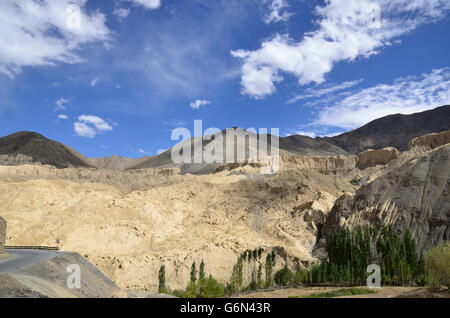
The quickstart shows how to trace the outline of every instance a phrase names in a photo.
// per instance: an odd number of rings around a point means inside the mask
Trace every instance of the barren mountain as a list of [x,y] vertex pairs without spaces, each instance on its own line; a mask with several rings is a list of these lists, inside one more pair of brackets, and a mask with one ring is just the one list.
[[18,165],[30,163],[37,163],[45,165],[51,165],[58,168],[77,167],[91,167],[86,158],[71,148],[60,143],[46,138],[38,133],[30,132],[19,132],[8,136],[0,138],[0,165]]
[[[402,151],[408,149],[408,142],[414,138],[420,136],[430,133],[438,133],[444,131],[450,130],[450,106],[443,106],[432,110],[410,115],[400,115],[400,114],[388,116],[375,120],[360,128],[341,135],[329,138],[311,138],[306,136],[296,135],[285,137],[280,137],[279,142],[279,148],[281,152],[302,156],[330,156],[356,154],[371,149],[380,149],[388,147],[394,147]],[[157,168],[174,167],[169,150],[159,155],[135,160],[126,168],[130,169]],[[189,141],[193,150],[196,144],[202,142],[202,148],[204,148],[209,144],[214,142],[214,138],[210,141],[200,141],[194,138]],[[210,167],[205,171],[215,171],[216,166]],[[197,171],[203,171],[206,167],[197,167]],[[267,135],[267,142],[270,146],[270,135]],[[192,172],[194,167],[189,167],[188,171]],[[224,145],[222,149],[227,149]]]
[[124,170],[126,169],[133,164],[136,160],[131,158],[115,156],[109,156],[111,157],[101,158],[89,158],[88,161],[91,165],[95,167],[100,169],[119,170]]
[[[0,213],[8,222],[8,245],[52,245],[56,238],[60,239],[62,250],[79,252],[123,288],[156,290],[158,269],[162,264],[166,265],[168,288],[184,288],[189,279],[190,264],[205,259],[207,273],[227,283],[238,255],[248,249],[263,247],[269,252],[274,248],[287,258],[291,266],[298,264],[304,266],[318,261],[309,254],[315,244],[318,232],[334,202],[344,191],[353,192],[353,186],[348,182],[354,177],[355,157],[304,158],[282,159],[282,170],[275,176],[261,176],[258,169],[247,166],[207,175],[175,174],[176,170],[149,170],[116,172],[112,174],[106,170],[80,169],[63,169],[26,165],[14,167],[0,167]],[[116,174],[115,181],[110,178]],[[282,267],[281,257],[278,263]]]
[[[265,253],[276,251],[278,269],[286,262],[292,267],[299,266],[307,267],[319,261],[312,249],[320,245],[328,231],[343,225],[353,227],[365,224],[377,226],[392,225],[398,233],[410,228],[421,250],[443,240],[449,240],[449,156],[448,131],[440,135],[428,135],[411,141],[409,150],[401,152],[393,148],[367,151],[357,156],[351,155],[322,139],[294,136],[280,141],[280,170],[274,175],[260,174],[261,162],[246,162],[234,164],[172,164],[171,149],[158,156],[131,160],[115,157],[89,161],[101,168],[93,169],[89,166],[59,169],[55,167],[75,165],[75,157],[83,163],[84,159],[63,145],[29,133],[21,133],[3,138],[3,148],[8,150],[6,165],[0,165],[0,215],[8,221],[7,245],[51,245],[60,238],[62,250],[78,252],[99,268],[121,288],[155,292],[157,288],[157,272],[163,263],[166,267],[167,288],[186,288],[192,262],[205,260],[206,272],[224,283],[228,281],[237,257],[246,250],[262,247]],[[212,138],[210,142],[196,138],[185,142],[191,147],[206,149],[210,146],[224,147],[220,139]],[[21,149],[30,149],[44,157],[39,160],[16,154]],[[249,283],[251,272],[250,263],[244,267],[245,283]],[[368,140],[351,143],[356,148],[365,149]],[[38,143],[50,151],[50,156],[34,149]],[[25,164],[37,162],[47,163],[48,166]],[[21,142],[20,136],[25,136],[33,141]],[[255,150],[249,143],[247,151]],[[385,140],[397,140],[394,135]]]
[[431,133],[437,133],[450,130],[450,106],[448,105],[424,112],[407,115],[396,114],[377,119],[357,129],[341,135],[329,138],[324,138],[324,140],[350,153],[355,154],[371,148],[374,149],[379,149],[387,147],[394,147],[402,151],[407,150],[409,141],[416,137]]

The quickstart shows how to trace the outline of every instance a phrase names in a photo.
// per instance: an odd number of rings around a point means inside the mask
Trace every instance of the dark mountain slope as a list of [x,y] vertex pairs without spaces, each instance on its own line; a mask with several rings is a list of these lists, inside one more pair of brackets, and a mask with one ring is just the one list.
[[341,135],[329,138],[322,139],[341,148],[350,153],[355,154],[371,148],[378,149],[391,146],[403,151],[408,148],[408,142],[414,138],[431,133],[437,133],[450,130],[450,106],[448,105],[424,112],[407,115],[396,114],[380,118],[373,121],[360,128]]
[[91,167],[86,158],[71,148],[60,143],[46,138],[38,133],[25,131],[15,133],[11,135],[0,138],[0,165],[16,165],[30,163],[36,163],[52,165],[58,168],[77,167]]

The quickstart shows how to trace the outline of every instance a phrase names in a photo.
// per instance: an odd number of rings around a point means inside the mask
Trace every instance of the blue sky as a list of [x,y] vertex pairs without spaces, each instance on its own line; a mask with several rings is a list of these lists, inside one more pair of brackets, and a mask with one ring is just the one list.
[[376,118],[394,113],[413,113],[450,103],[450,43],[448,39],[450,3],[446,0],[372,0],[331,0],[327,1],[277,0],[121,0],[110,1],[90,0],[51,0],[27,1],[5,0],[0,5],[0,135],[5,135],[22,130],[35,131],[73,147],[88,157],[102,157],[112,155],[135,157],[157,154],[158,150],[169,148],[175,143],[169,139],[172,129],[183,126],[193,131],[193,120],[202,119],[204,129],[211,127],[279,128],[282,136],[296,133],[317,136],[333,135],[356,128]]

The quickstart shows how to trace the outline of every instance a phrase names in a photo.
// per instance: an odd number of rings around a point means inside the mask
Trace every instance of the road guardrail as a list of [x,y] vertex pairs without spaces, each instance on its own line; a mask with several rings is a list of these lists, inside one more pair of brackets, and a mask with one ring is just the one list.
[[58,251],[60,250],[59,247],[40,246],[4,246],[5,250],[9,249],[10,250],[24,249],[24,250],[28,249],[35,250],[45,250],[54,251]]

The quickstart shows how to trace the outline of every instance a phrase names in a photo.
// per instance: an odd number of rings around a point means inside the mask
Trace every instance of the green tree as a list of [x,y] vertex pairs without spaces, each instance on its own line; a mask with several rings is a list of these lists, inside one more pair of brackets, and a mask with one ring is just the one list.
[[241,291],[242,290],[243,282],[243,265],[244,259],[242,254],[238,259],[236,263],[233,267],[232,276],[231,276],[229,288],[231,293],[237,293]]
[[199,274],[199,279],[202,280],[205,278],[205,264],[203,258],[200,265]]
[[191,267],[190,277],[190,281],[194,283],[196,282],[197,278],[197,272],[196,265],[195,261],[194,261]]
[[273,265],[272,258],[271,254],[267,254],[266,258],[265,267],[265,278],[266,282],[265,283],[266,287],[268,287],[272,286],[272,277]]
[[160,267],[159,274],[159,287],[158,289],[159,293],[167,293],[167,290],[165,284],[165,265],[163,265]]
[[416,244],[413,238],[409,229],[407,229],[404,234],[404,241],[406,257],[406,261],[409,266],[411,270],[411,274],[414,276],[418,274],[419,268],[419,258],[417,253]]
[[258,259],[260,260],[262,256],[263,249],[261,248],[259,248],[258,251]]
[[261,288],[263,287],[262,274],[262,266],[263,265],[259,264],[257,275],[257,288]]
[[450,245],[448,242],[444,242],[444,243],[436,247],[434,247],[424,253],[424,258],[425,268],[427,273],[428,281],[430,285],[433,289],[439,289],[443,286],[446,286],[448,290],[450,287]]

